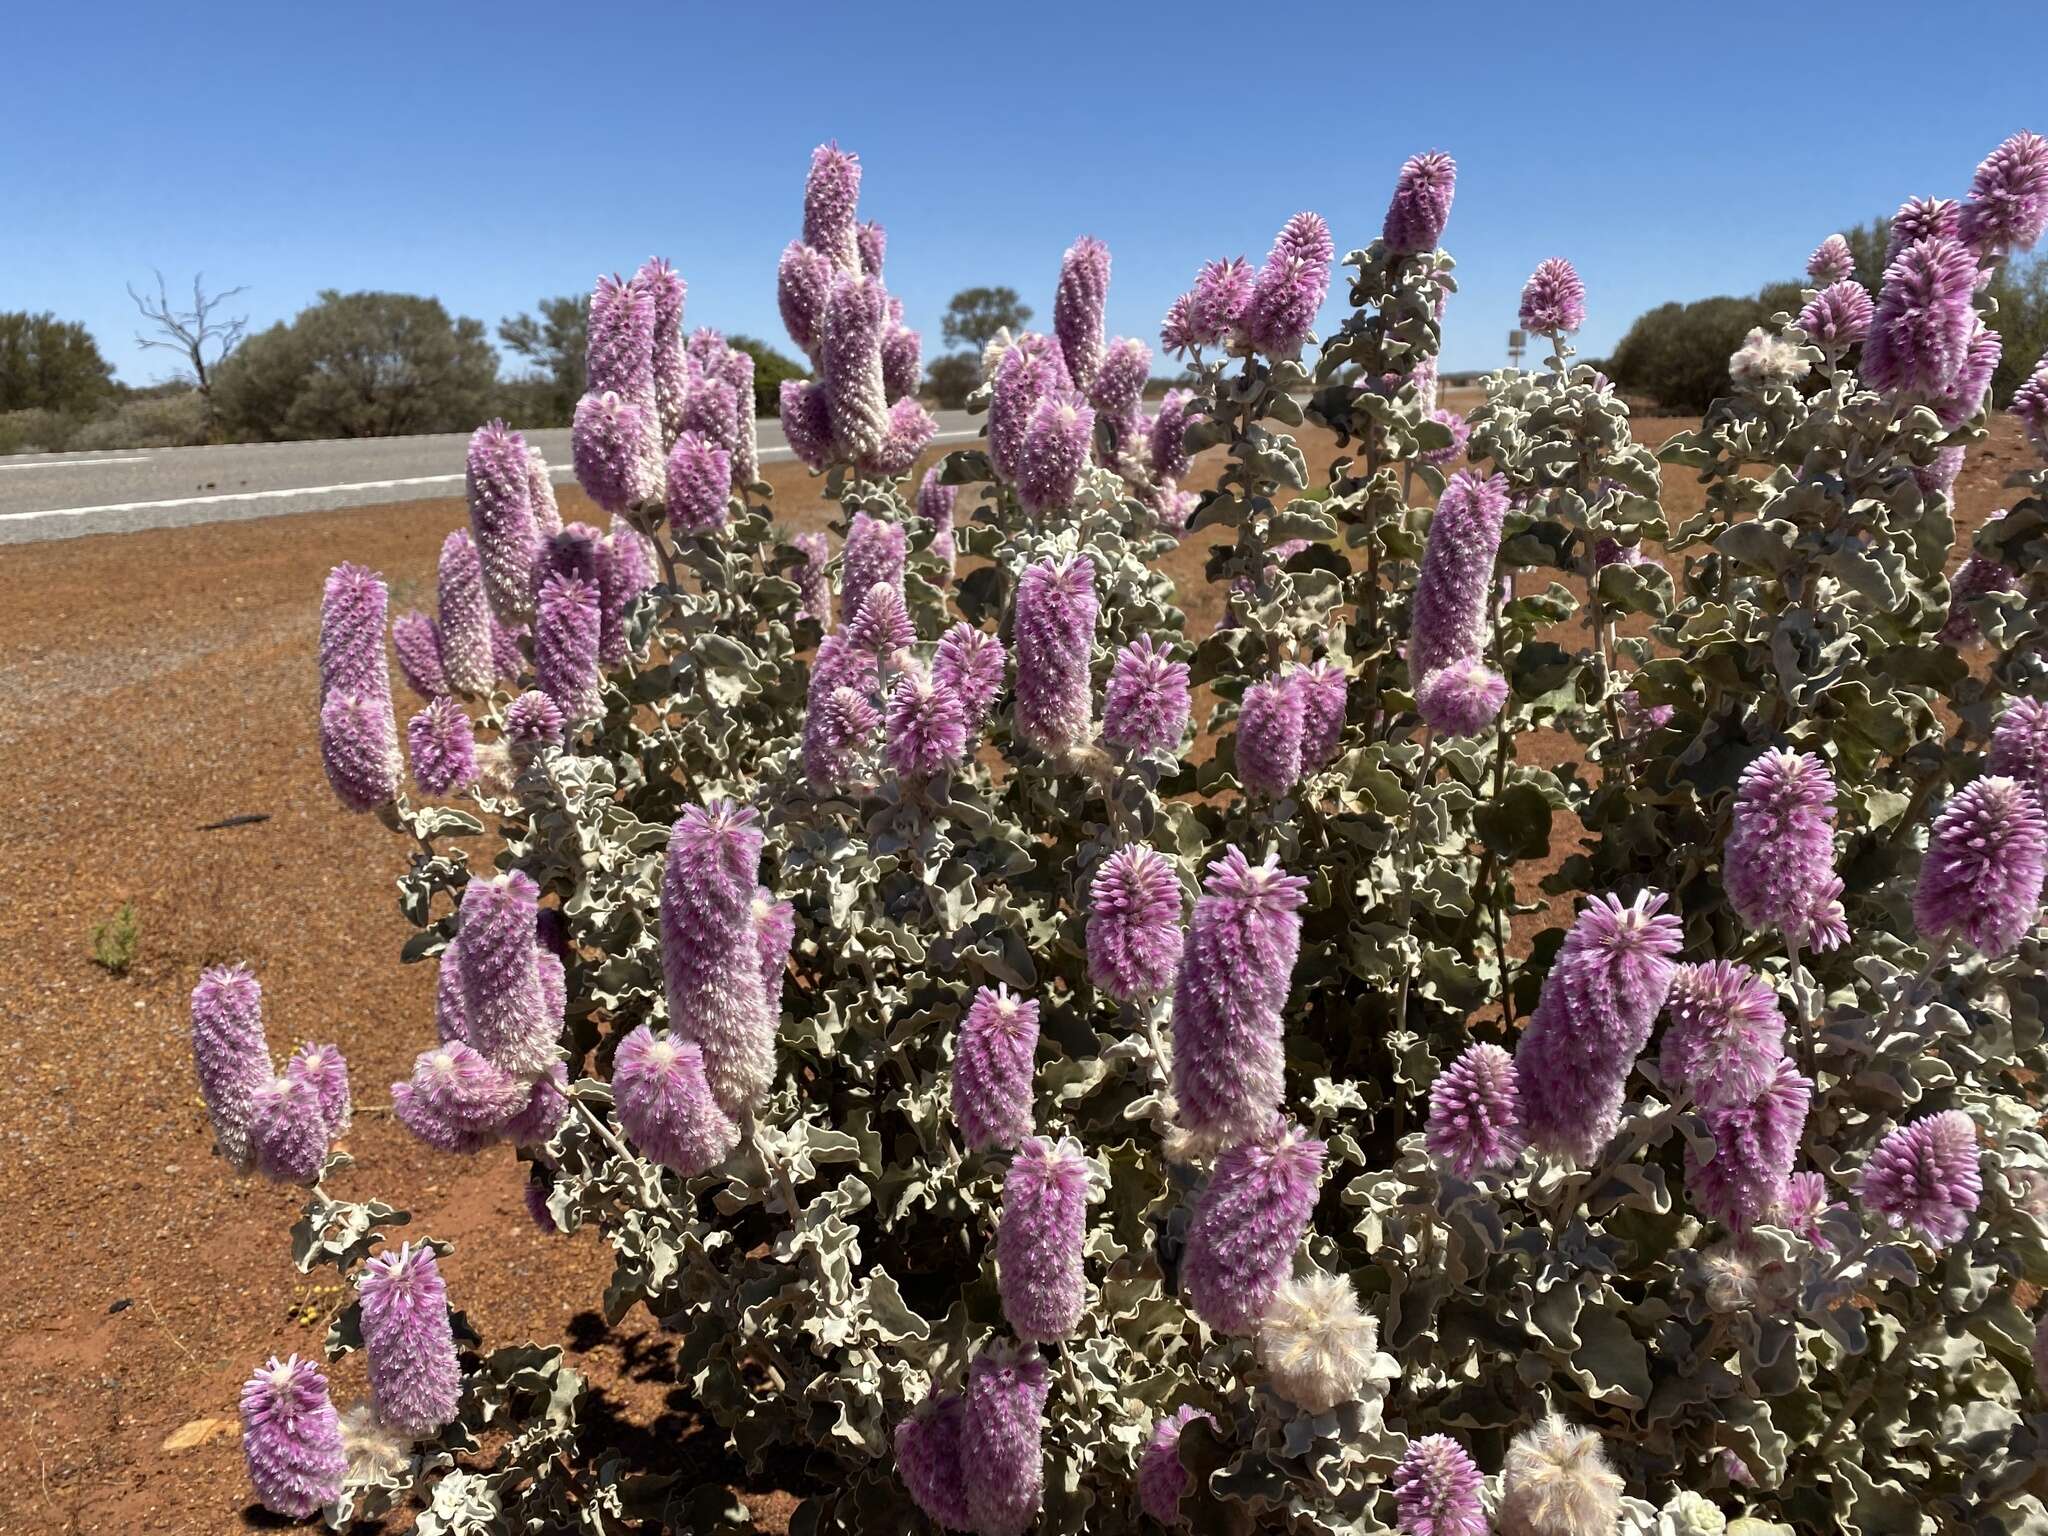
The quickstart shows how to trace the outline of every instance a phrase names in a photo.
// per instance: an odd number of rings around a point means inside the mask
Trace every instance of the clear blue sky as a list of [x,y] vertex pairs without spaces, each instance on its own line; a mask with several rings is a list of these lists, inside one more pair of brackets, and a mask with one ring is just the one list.
[[[785,341],[774,308],[774,260],[796,231],[809,149],[834,137],[864,160],[863,212],[889,228],[888,280],[934,354],[944,301],[964,285],[1011,284],[1047,323],[1060,251],[1080,233],[1102,236],[1115,254],[1108,324],[1155,344],[1161,312],[1207,256],[1262,253],[1285,216],[1306,206],[1330,219],[1340,254],[1376,236],[1395,169],[1409,152],[1442,147],[1461,167],[1447,240],[1464,286],[1447,315],[1446,367],[1496,367],[1526,273],[1552,254],[1575,261],[1591,294],[1585,349],[1604,352],[1646,306],[1794,277],[1821,237],[1919,194],[1960,195],[1977,160],[2011,130],[2048,131],[2048,10],[2029,4],[1753,5],[1688,6],[1475,4],[1407,7],[1231,4],[776,5],[272,4],[17,6],[7,22],[7,150],[0,158],[0,309],[50,310],[88,324],[125,381],[160,377],[167,355],[138,350],[124,284],[160,266],[170,279],[242,284],[256,326],[289,317],[324,287],[425,292],[494,329],[499,318],[660,252],[690,280],[689,321]],[[1324,322],[1341,313],[1341,271]]]

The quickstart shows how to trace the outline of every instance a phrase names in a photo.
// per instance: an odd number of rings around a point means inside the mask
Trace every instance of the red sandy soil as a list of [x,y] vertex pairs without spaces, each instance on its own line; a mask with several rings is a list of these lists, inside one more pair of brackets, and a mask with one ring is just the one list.
[[[0,1207],[8,1217],[0,1284],[0,1531],[214,1532],[268,1523],[248,1502],[234,1417],[238,1385],[270,1353],[315,1353],[340,1294],[329,1270],[308,1283],[288,1263],[296,1193],[232,1175],[213,1157],[185,1040],[186,997],[202,966],[239,959],[263,979],[274,1050],[308,1039],[337,1041],[348,1054],[360,1104],[338,1193],[386,1198],[415,1212],[413,1231],[451,1239],[450,1290],[489,1341],[558,1341],[593,1384],[585,1415],[593,1438],[634,1443],[643,1457],[732,1480],[670,1379],[670,1344],[640,1317],[608,1335],[591,1312],[610,1267],[601,1239],[543,1237],[525,1217],[509,1151],[460,1160],[427,1152],[392,1123],[384,1090],[430,1037],[432,967],[399,965],[398,847],[374,819],[341,813],[323,783],[312,730],[317,597],[323,572],[347,558],[391,574],[398,609],[430,600],[435,552],[464,509],[448,500],[24,546],[0,558],[0,752],[10,790],[0,869],[18,899],[0,910],[0,1127]],[[2016,431],[2005,421],[1972,457],[1960,494],[1971,527],[1998,501],[2000,482],[2025,456]],[[88,929],[132,901],[140,926],[139,958],[117,979],[90,963]],[[1219,604],[1201,587],[1204,537],[1170,559],[1197,637],[1214,624]],[[824,524],[815,482],[794,466],[772,467],[779,515],[798,527]],[[746,1493],[764,1530],[784,1530],[793,1500],[769,1488]],[[1673,510],[1699,504],[1688,475],[1670,474]],[[361,1397],[360,1365],[337,1370],[338,1400]],[[202,825],[250,812],[268,821],[209,833]],[[1327,436],[1301,435],[1318,468],[1332,453]],[[1648,420],[1641,435],[1658,442],[1679,423]],[[591,515],[572,489],[564,512]]]

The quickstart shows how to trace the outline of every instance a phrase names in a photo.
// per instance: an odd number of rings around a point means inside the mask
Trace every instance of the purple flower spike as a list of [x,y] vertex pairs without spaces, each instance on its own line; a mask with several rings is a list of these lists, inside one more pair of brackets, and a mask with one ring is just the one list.
[[559,707],[571,731],[601,718],[604,712],[600,667],[602,619],[601,590],[587,581],[550,576],[541,589],[535,621],[535,669],[537,686]]
[[1312,1217],[1324,1166],[1325,1145],[1290,1126],[1274,1126],[1266,1138],[1232,1147],[1219,1157],[1193,1212],[1181,1272],[1182,1283],[1195,1314],[1218,1333],[1245,1334],[1253,1330],[1281,1283],[1291,1274],[1293,1259]]
[[470,532],[463,528],[449,532],[438,556],[437,579],[441,653],[445,676],[452,690],[473,697],[487,697],[496,682],[497,668],[493,647],[495,617],[489,607],[480,557]]
[[388,673],[385,662],[384,633],[388,604],[388,589],[382,577],[362,566],[346,562],[330,571],[323,590],[318,658],[321,702],[336,690],[360,693],[388,692]]
[[515,750],[562,746],[565,738],[566,721],[559,706],[545,693],[534,690],[521,694],[506,707],[501,737]]
[[1526,1143],[1522,1130],[1514,1064],[1507,1052],[1495,1044],[1480,1043],[1470,1046],[1432,1085],[1426,1141],[1429,1150],[1465,1179],[1478,1171],[1508,1167],[1519,1157]]
[[695,1043],[665,1035],[658,1037],[643,1023],[620,1042],[614,1057],[612,1077],[614,1099],[620,1125],[630,1142],[648,1157],[686,1179],[707,1173],[729,1158],[739,1142],[739,1126],[714,1099],[705,1072],[703,1052]]
[[921,339],[918,332],[896,325],[885,332],[881,345],[885,398],[894,403],[916,395],[921,377]]
[[1162,347],[1169,355],[1183,358],[1204,344],[1198,337],[1193,316],[1194,295],[1185,292],[1173,300],[1161,322],[1159,334]]
[[605,666],[621,666],[632,651],[627,623],[636,598],[656,585],[654,555],[647,537],[615,514],[605,541],[601,572],[601,593],[602,613],[600,657]]
[[1296,356],[1307,337],[1327,293],[1334,247],[1327,223],[1314,212],[1300,212],[1287,220],[1257,278],[1242,321],[1252,346],[1272,357]]
[[1398,1530],[1405,1536],[1487,1536],[1488,1526],[1483,1503],[1483,1477],[1467,1452],[1451,1437],[1439,1434],[1412,1440],[1389,1482],[1396,1501]]
[[1087,1161],[1077,1141],[1027,1137],[1006,1171],[997,1235],[1000,1298],[1004,1315],[1018,1338],[1030,1342],[1054,1342],[1071,1336],[1079,1322],[1086,1297],[1082,1258],[1090,1178]]
[[330,1138],[318,1085],[301,1077],[277,1076],[256,1088],[250,1099],[249,1142],[254,1171],[273,1182],[308,1185],[318,1181],[326,1159]]
[[1108,418],[1123,419],[1135,410],[1151,373],[1151,350],[1140,339],[1118,337],[1109,344],[1088,394],[1089,402]]
[[1013,636],[1017,655],[1015,720],[1018,736],[1049,756],[1060,756],[1087,739],[1092,721],[1091,660],[1098,607],[1092,562],[1080,554],[1041,560],[1025,570],[1016,589]]
[[893,1435],[898,1475],[920,1509],[933,1521],[947,1530],[972,1531],[974,1519],[968,1509],[962,1445],[965,1420],[965,1401],[958,1393],[934,1391],[914,1413],[898,1422]]
[[508,1075],[527,1076],[544,1070],[555,1060],[562,1019],[550,1016],[542,990],[535,938],[539,891],[532,878],[515,869],[493,878],[472,877],[461,896],[458,953],[465,1013],[471,1044],[494,1066]]
[[1147,633],[1118,652],[1105,691],[1102,739],[1109,745],[1134,754],[1178,753],[1186,732],[1190,709],[1189,666],[1176,660]]
[[875,585],[883,583],[903,595],[907,563],[907,532],[900,524],[856,511],[848,530],[843,556],[841,614],[841,623],[850,623]]
[[[587,389],[592,393],[612,392],[636,403],[652,403],[656,397],[653,362],[658,306],[653,286],[637,276],[627,281],[611,274],[598,277],[588,306]],[[676,310],[680,326],[680,303]]]
[[865,221],[857,226],[857,241],[862,272],[869,276],[880,276],[883,270],[887,240],[885,227],[877,221]]
[[821,685],[814,673],[807,711],[802,746],[806,777],[819,790],[847,789],[866,769],[876,733],[882,725],[881,713],[863,693],[845,685]]
[[1021,1536],[1037,1516],[1043,1497],[1043,1415],[1051,1384],[1047,1368],[1034,1345],[990,1344],[970,1364],[961,1441],[968,1510],[977,1536]]
[[2039,907],[2048,848],[2048,823],[2037,795],[2012,777],[1993,776],[1973,782],[1956,795],[1935,821],[1914,894],[1915,923],[1923,940],[1931,942],[1960,937],[1991,960],[2008,953],[2032,929]]
[[260,983],[245,967],[233,966],[205,970],[191,995],[191,1040],[197,1079],[221,1151],[241,1172],[252,1166],[249,1131],[254,1095],[272,1079],[271,1061],[264,1032]]
[[728,522],[731,479],[731,458],[726,448],[695,431],[684,431],[677,437],[667,464],[666,507],[669,520],[677,532],[699,534],[722,531]]
[[830,558],[829,543],[821,531],[798,534],[792,543],[805,557],[804,562],[790,573],[800,590],[799,614],[828,625],[831,617]]
[[1470,433],[1470,425],[1464,416],[1451,410],[1439,408],[1430,411],[1430,419],[1446,428],[1451,434],[1451,442],[1443,447],[1423,452],[1420,456],[1422,463],[1440,467],[1454,463],[1466,456]]
[[1771,1084],[1782,1056],[1786,1021],[1776,989],[1745,966],[1720,959],[1702,964],[1679,966],[1673,975],[1666,1001],[1669,1018],[1661,1049],[1660,1072],[1667,1092],[1688,1092],[1696,1103],[1710,1108],[1749,1104]]
[[[435,1150],[461,1155],[469,1155],[498,1140],[508,1123],[518,1114],[529,1093],[522,1080],[499,1070],[461,1039],[451,1038],[417,1056],[410,1079],[391,1084],[394,1118],[418,1139]],[[459,1016],[439,1021],[441,1027],[468,1026]],[[450,973],[445,959],[443,977]]]
[[471,529],[480,560],[489,607],[506,624],[515,624],[531,616],[531,570],[538,530],[531,495],[530,464],[524,440],[501,421],[492,421],[472,434],[466,460],[466,487]]
[[1888,266],[1862,353],[1862,374],[1871,387],[1888,392],[1941,396],[1954,385],[1967,364],[1970,344],[1979,323],[1972,302],[1978,275],[1977,261],[1959,240],[1933,237],[1907,245]]
[[634,283],[647,293],[651,303],[650,366],[655,402],[664,440],[671,440],[678,429],[687,372],[682,341],[682,327],[688,284],[668,261],[653,257],[636,272]]
[[1072,385],[1085,393],[1091,388],[1104,357],[1103,317],[1111,266],[1110,252],[1104,242],[1085,235],[1068,248],[1063,257],[1054,303],[1053,325]]
[[963,621],[952,626],[937,644],[932,667],[934,679],[960,699],[968,732],[978,733],[1002,690],[1007,655],[999,639]]
[[760,968],[765,998],[770,1012],[779,1017],[787,966],[795,938],[795,916],[793,904],[786,900],[777,900],[765,887],[757,891],[752,908],[757,959]]
[[345,808],[359,812],[375,810],[394,799],[399,790],[403,763],[388,685],[380,696],[336,691],[328,696],[320,716],[320,750],[328,782]]
[[1435,252],[1441,242],[1455,193],[1456,163],[1450,156],[1437,150],[1410,157],[1400,168],[1394,193],[1385,217],[1382,237],[1390,251],[1401,253]]
[[1847,930],[1839,897],[1844,887],[1834,871],[1833,831],[1837,788],[1824,761],[1815,754],[1771,750],[1745,769],[1739,782],[1731,828],[1724,850],[1724,885],[1737,916],[1754,932],[1776,927],[1791,942],[1826,952],[1846,940]]
[[412,1438],[428,1438],[456,1417],[461,1400],[461,1373],[453,1338],[445,1286],[431,1246],[406,1244],[396,1254],[387,1251],[368,1260],[359,1282],[362,1334],[368,1362],[372,1402],[382,1423]]
[[956,556],[954,524],[958,487],[941,483],[938,466],[927,470],[918,487],[916,509],[919,515],[933,527],[933,533],[929,547],[932,554],[944,564],[950,580],[956,572]]
[[1178,482],[1192,468],[1192,459],[1182,444],[1195,397],[1190,390],[1174,389],[1167,392],[1151,422],[1148,447],[1150,469],[1156,480]]
[[843,276],[836,280],[827,302],[821,357],[821,372],[836,448],[850,459],[867,459],[881,450],[888,432],[888,415],[883,378],[881,343],[884,320],[884,294],[878,280]]
[[906,669],[892,685],[886,707],[886,753],[890,766],[903,780],[929,779],[961,763],[965,759],[968,736],[964,709],[958,697],[919,665]]
[[2048,356],[2044,356],[2029,377],[2017,389],[2009,406],[2009,413],[2019,422],[2037,453],[2044,458],[2048,458]]
[[1038,1004],[1000,987],[979,989],[959,1025],[951,1084],[951,1105],[964,1143],[973,1152],[1017,1146],[1033,1129],[1032,1094],[1039,1026]]
[[1894,1227],[1912,1230],[1937,1250],[1954,1244],[1964,1238],[1982,1193],[1980,1155],[1975,1126],[1962,1111],[1950,1110],[1927,1115],[1888,1134],[1866,1161],[1860,1188],[1861,1200],[1874,1214]]
[[770,1010],[762,981],[751,915],[764,839],[756,812],[728,801],[687,808],[672,829],[662,880],[660,934],[669,1017],[672,1033],[701,1047],[706,1078],[718,1107],[737,1120],[760,1102],[775,1076],[777,1015]]
[[409,722],[407,732],[414,778],[422,793],[430,798],[442,797],[473,782],[476,776],[473,729],[467,714],[454,699],[445,697],[435,699]]
[[1550,258],[1540,263],[1523,289],[1519,313],[1520,326],[1525,330],[1548,336],[1573,333],[1582,328],[1586,319],[1586,293],[1583,281],[1569,262],[1560,258]]
[[892,657],[915,640],[915,630],[900,589],[882,581],[871,586],[844,632],[847,642],[878,660]]
[[1451,660],[1477,657],[1484,649],[1488,621],[1497,590],[1494,576],[1509,497],[1505,476],[1461,471],[1451,477],[1432,517],[1413,604],[1407,656],[1411,679],[1417,684]]
[[[1942,424],[1952,430],[1974,418],[1987,404],[1991,380],[2002,356],[2002,340],[1998,332],[1986,327],[1980,319],[1975,325],[1963,361],[1951,383],[1932,403]],[[1951,489],[1962,462],[1962,449],[1944,450],[1944,459],[1953,454],[1950,471],[1941,489]]]
[[562,521],[549,467],[539,450],[528,445],[527,457],[529,496],[534,515],[537,537],[550,538],[562,528]]
[[1683,929],[1675,915],[1662,913],[1667,897],[1647,890],[1626,906],[1614,895],[1595,896],[1581,911],[1544,982],[1538,1005],[1517,1045],[1515,1059],[1518,1093],[1530,1142],[1541,1149],[1588,1162],[1612,1138],[1618,1125],[1627,1078],[1665,1002]]
[[2020,132],[2006,139],[1979,165],[1973,177],[1969,197],[1960,213],[1958,234],[1982,258],[1997,258],[2009,252],[2031,250],[2048,226],[2048,141],[2031,132]]
[[1099,866],[1091,885],[1086,935],[1089,976],[1094,985],[1120,1002],[1138,1002],[1164,995],[1173,988],[1181,960],[1184,895],[1178,874],[1169,860],[1144,844],[1129,844],[1115,852]]
[[1304,772],[1312,772],[1332,762],[1338,754],[1348,706],[1348,675],[1343,662],[1330,658],[1325,658],[1293,673],[1294,683],[1303,700],[1302,759]]
[[824,389],[816,383],[785,379],[780,386],[780,418],[788,444],[800,461],[813,471],[821,471],[833,457],[833,445],[829,406]]
[[777,294],[779,311],[791,339],[807,354],[816,355],[825,304],[830,291],[833,270],[830,257],[798,240],[786,247],[778,263]]
[[598,506],[612,513],[623,512],[654,493],[647,465],[652,445],[658,438],[658,427],[645,407],[614,392],[589,392],[579,399],[572,421],[572,461],[580,485]]
[[1844,237],[1838,233],[1832,233],[1810,255],[1806,269],[1809,276],[1816,286],[1824,289],[1843,282],[1852,276],[1855,268],[1854,256]]
[[1454,737],[1478,736],[1495,722],[1510,690],[1504,677],[1473,656],[1452,661],[1425,676],[1416,692],[1417,709],[1425,723],[1440,735]]
[[1039,401],[1029,421],[1019,453],[1017,480],[1019,499],[1027,512],[1044,513],[1070,504],[1078,490],[1081,473],[1088,465],[1093,438],[1095,414],[1077,393],[1053,394]]
[[1845,280],[1829,284],[1804,306],[1798,318],[1799,327],[1809,340],[1824,350],[1838,354],[1863,341],[1867,335],[1875,306],[1868,292],[1858,283]]
[[988,439],[993,467],[1004,480],[1015,483],[1022,472],[1025,439],[1041,400],[1066,392],[1071,386],[1063,357],[1048,337],[1026,332],[1006,351],[996,369],[988,415]]
[[861,462],[862,471],[892,480],[907,475],[914,466],[918,457],[937,434],[938,424],[921,403],[911,397],[896,400],[888,412],[887,427],[880,449]]
[[1290,794],[1301,776],[1304,699],[1292,676],[1270,677],[1254,684],[1244,693],[1236,736],[1236,774],[1246,792],[1278,800]]
[[528,626],[508,627],[492,615],[490,622],[492,663],[496,681],[516,684],[526,663],[521,643],[531,632]]
[[1260,277],[1243,257],[1205,262],[1189,295],[1189,323],[1195,345],[1211,345],[1225,340],[1244,326]]
[[2024,697],[2012,700],[1994,723],[1987,766],[1991,774],[2011,778],[2033,791],[2037,802],[2048,807],[2048,702]]
[[392,620],[391,635],[401,674],[409,688],[422,699],[430,700],[449,692],[442,660],[439,628],[433,618],[419,610],[410,610]]
[[1191,1481],[1179,1457],[1178,1442],[1187,1424],[1198,1419],[1214,1428],[1214,1417],[1189,1405],[1184,1405],[1156,1422],[1138,1461],[1137,1484],[1140,1505],[1148,1516],[1171,1529],[1183,1524],[1179,1505]]
[[348,1466],[339,1420],[324,1377],[315,1364],[293,1355],[282,1361],[274,1356],[243,1385],[240,1401],[243,1443],[252,1489],[263,1508],[291,1520],[304,1520],[340,1498]]
[[1961,207],[1954,199],[1910,198],[1896,211],[1890,226],[1885,263],[1888,268],[1905,249],[1919,241],[1931,239],[1955,239],[1960,235]]
[[1708,1107],[1702,1112],[1715,1143],[1714,1157],[1704,1163],[1689,1149],[1686,1160],[1686,1184],[1700,1210],[1740,1235],[1774,1214],[1784,1199],[1811,1100],[1812,1085],[1785,1058],[1779,1058],[1767,1086],[1752,1100]]
[[516,1146],[539,1146],[545,1144],[558,1132],[570,1113],[566,1065],[559,1061],[527,1088],[522,1106],[502,1127],[502,1137]]
[[804,194],[803,242],[829,257],[840,271],[854,275],[861,271],[857,208],[862,169],[855,153],[840,150],[835,142],[819,146],[813,151]]
[[1212,865],[1186,937],[1173,1006],[1173,1086],[1181,1127],[1197,1135],[1229,1141],[1265,1134],[1279,1111],[1284,1087],[1284,1028],[1282,1017],[1300,944],[1300,909],[1306,899],[1307,879],[1285,873],[1272,853],[1262,865],[1254,866],[1233,846]]

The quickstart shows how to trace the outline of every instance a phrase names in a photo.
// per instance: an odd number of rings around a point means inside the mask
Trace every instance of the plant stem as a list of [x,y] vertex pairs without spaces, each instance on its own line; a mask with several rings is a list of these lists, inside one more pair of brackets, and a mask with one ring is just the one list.
[[[1422,754],[1399,857],[1404,867],[1412,863],[1418,826],[1421,796],[1428,786],[1434,763],[1436,745],[1433,730],[1425,725]],[[1405,1028],[1411,977],[1414,969],[1404,953],[1394,1022],[1395,1028]],[[1399,895],[1400,925],[1405,948],[1412,931],[1412,885],[1404,880]]]

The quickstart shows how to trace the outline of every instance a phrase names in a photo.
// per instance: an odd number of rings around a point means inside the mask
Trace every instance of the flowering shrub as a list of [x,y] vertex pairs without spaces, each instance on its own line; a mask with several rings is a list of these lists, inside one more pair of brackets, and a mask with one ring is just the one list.
[[[1317,344],[1335,245],[1316,213],[1288,219],[1263,262],[1211,260],[1161,328],[1197,382],[1145,411],[1146,343],[1102,334],[1111,253],[1084,237],[1062,259],[1050,335],[999,336],[982,361],[986,440],[905,484],[933,430],[852,154],[821,147],[777,279],[782,315],[813,376],[781,386],[787,436],[839,509],[840,549],[772,524],[752,433],[750,362],[711,332],[682,333],[683,279],[663,262],[597,285],[574,465],[610,528],[563,523],[533,452],[495,423],[471,442],[471,527],[442,550],[438,612],[388,620],[382,579],[343,565],[323,601],[319,732],[336,797],[408,837],[406,960],[438,965],[434,1035],[391,1097],[399,1122],[440,1151],[502,1159],[544,1229],[595,1232],[616,1254],[606,1318],[643,1306],[679,1337],[679,1383],[753,1468],[779,1449],[805,1457],[799,1531],[1268,1530],[1587,1536],[1604,1532],[2048,1530],[2048,1337],[2027,1314],[2048,1276],[2042,894],[2048,761],[2048,469],[2029,474],[1952,583],[1953,486],[1999,345],[1977,278],[2048,221],[2048,144],[2022,134],[1987,159],[1963,205],[1908,203],[1881,293],[1855,288],[1836,237],[1814,252],[1810,300],[1743,343],[1732,393],[1660,455],[1699,474],[1705,510],[1675,524],[1622,401],[1571,349],[1592,298],[1568,260],[1543,260],[1522,296],[1548,365],[1492,377],[1468,418],[1444,410],[1435,383],[1456,167],[1436,152],[1403,165],[1380,238],[1347,255],[1349,314]],[[315,1362],[269,1362],[243,1396],[251,1477],[269,1508],[341,1521],[417,1498],[421,1531],[730,1527],[729,1496],[577,1448],[577,1378],[554,1348],[480,1345],[446,1296],[433,1238],[394,1244],[403,1211],[335,1196],[349,1086],[332,1046],[273,1070],[254,978],[221,971],[193,994],[194,1059],[222,1149],[239,1168],[312,1187],[294,1251],[354,1280],[327,1351],[367,1351],[372,1401],[339,1414]],[[1192,637],[1158,558],[1205,533],[1226,622]],[[1583,893],[1567,929],[1511,940],[1552,847],[1548,893]],[[386,630],[422,707],[399,738]],[[2048,370],[2014,408],[2048,452]],[[1312,418],[1339,444],[1322,474],[1287,430]],[[1215,489],[1181,488],[1204,449],[1222,450]],[[1562,768],[1522,755],[1544,733],[1571,743]]]

